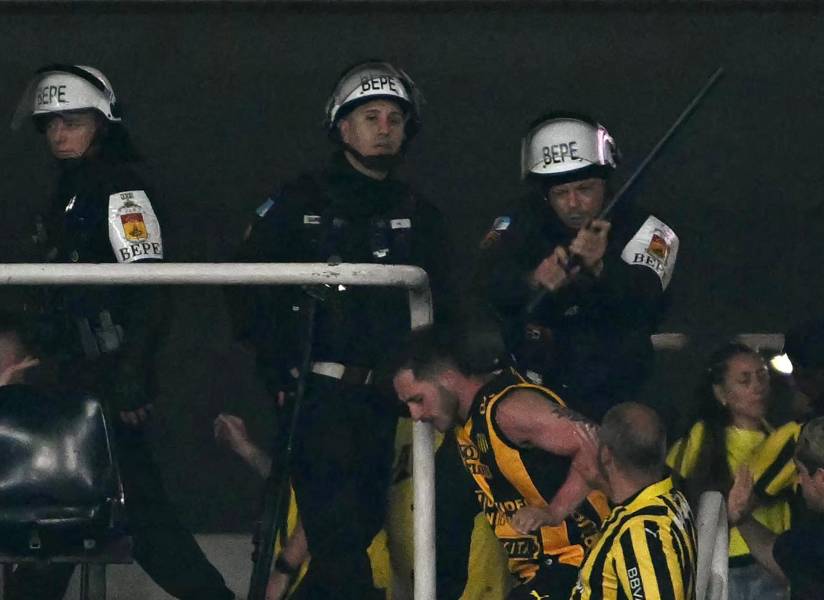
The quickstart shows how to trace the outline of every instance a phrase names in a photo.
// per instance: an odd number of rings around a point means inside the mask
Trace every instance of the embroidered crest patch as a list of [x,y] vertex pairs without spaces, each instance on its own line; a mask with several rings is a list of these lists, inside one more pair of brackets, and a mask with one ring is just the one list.
[[160,226],[149,199],[144,190],[134,190],[109,195],[108,219],[109,239],[118,263],[132,262],[148,258],[155,259],[163,259],[163,251]]
[[647,219],[623,249],[621,257],[627,264],[646,267],[651,269],[657,274],[661,281],[662,288],[666,289],[671,279],[676,262],[679,245],[679,238],[675,233],[666,223],[651,215]]

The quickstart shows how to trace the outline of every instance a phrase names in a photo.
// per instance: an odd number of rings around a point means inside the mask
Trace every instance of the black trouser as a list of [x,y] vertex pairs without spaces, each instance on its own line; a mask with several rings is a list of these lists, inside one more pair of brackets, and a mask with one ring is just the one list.
[[367,548],[384,523],[397,417],[397,403],[368,386],[346,384],[330,377],[311,375],[308,380],[296,432],[291,469],[292,479],[311,557],[309,569],[294,597],[304,600],[316,600],[324,598],[363,600],[384,597],[373,586]]
[[[179,521],[164,489],[159,472],[142,433],[128,428],[113,417],[116,451],[125,492],[128,529],[134,541],[133,556],[150,577],[169,594],[183,600],[231,600],[235,596],[226,586],[222,577],[205,556],[190,533]],[[75,566],[71,564],[22,564],[14,572],[7,584],[7,600],[59,600],[63,598]]]
[[480,508],[475,492],[476,484],[467,471],[462,462],[453,429],[445,434],[442,444],[435,453],[436,481],[436,521],[437,597],[442,600],[456,600],[462,596],[468,579],[468,566],[471,538],[474,526],[474,520]]
[[577,580],[578,567],[554,562],[555,559],[543,558],[544,561],[554,561],[548,565],[544,562],[540,567],[535,576],[529,581],[514,587],[508,596],[506,600],[568,600]]

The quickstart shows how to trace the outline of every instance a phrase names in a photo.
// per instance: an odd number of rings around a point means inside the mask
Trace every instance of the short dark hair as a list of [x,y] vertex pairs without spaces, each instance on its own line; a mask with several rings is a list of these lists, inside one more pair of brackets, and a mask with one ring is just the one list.
[[439,324],[426,327],[411,332],[392,363],[392,372],[409,369],[417,379],[429,379],[446,368],[452,368],[466,376],[483,375],[502,368],[506,363],[506,351],[502,335],[497,323],[473,314],[447,324]]
[[795,452],[795,459],[802,464],[811,475],[820,468],[824,468],[824,417],[817,417],[804,425],[800,433]]
[[617,466],[622,470],[636,473],[660,475],[663,471],[666,454],[666,430],[658,414],[650,407],[634,402],[626,402],[612,407],[604,416],[600,430],[600,443],[609,448]]

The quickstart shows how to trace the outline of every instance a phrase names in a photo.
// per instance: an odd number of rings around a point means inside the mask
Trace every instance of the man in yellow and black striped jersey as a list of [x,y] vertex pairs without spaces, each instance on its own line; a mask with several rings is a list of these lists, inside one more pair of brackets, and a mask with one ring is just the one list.
[[511,369],[503,369],[471,343],[471,332],[439,329],[417,331],[399,362],[394,379],[395,390],[416,421],[430,422],[441,432],[454,427],[462,463],[472,477],[480,507],[508,555],[508,566],[516,581],[509,600],[567,600],[587,548],[596,541],[601,522],[609,511],[606,497],[591,487],[599,478],[593,441],[594,425],[566,407],[560,398],[547,388],[531,384]]
[[671,478],[665,476],[666,433],[660,418],[651,408],[635,403],[624,403],[615,406],[606,413],[599,433],[598,462],[614,507],[602,528],[602,535],[586,556],[570,600],[615,600],[630,599],[661,600],[689,600],[695,598],[696,542],[692,513],[685,497],[674,488]]

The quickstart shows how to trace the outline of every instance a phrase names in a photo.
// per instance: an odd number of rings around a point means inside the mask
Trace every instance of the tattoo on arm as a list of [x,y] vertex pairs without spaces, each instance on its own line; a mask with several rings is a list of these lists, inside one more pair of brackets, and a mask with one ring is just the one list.
[[579,413],[566,407],[550,402],[550,409],[556,416],[576,423],[580,423],[590,425],[595,425],[592,421]]

